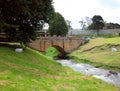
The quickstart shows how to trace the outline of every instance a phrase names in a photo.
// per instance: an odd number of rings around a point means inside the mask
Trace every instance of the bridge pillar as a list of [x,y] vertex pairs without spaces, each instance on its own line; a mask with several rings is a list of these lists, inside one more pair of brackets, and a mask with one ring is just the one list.
[[44,52],[46,49],[46,41],[44,39]]
[[64,42],[64,38],[62,42],[63,49],[63,51],[65,47]]

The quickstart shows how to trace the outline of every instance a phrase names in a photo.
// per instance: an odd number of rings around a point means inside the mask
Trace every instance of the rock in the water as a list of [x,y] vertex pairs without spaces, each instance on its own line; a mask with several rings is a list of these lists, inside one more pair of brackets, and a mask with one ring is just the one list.
[[118,73],[114,71],[111,71],[110,69],[109,73],[114,75],[118,75]]

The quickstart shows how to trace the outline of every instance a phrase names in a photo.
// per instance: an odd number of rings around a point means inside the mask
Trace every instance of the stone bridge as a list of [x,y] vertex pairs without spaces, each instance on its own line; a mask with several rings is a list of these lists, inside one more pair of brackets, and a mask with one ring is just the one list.
[[51,47],[55,47],[60,53],[66,52],[70,52],[76,49],[87,42],[87,40],[75,37],[41,37],[37,39],[38,40],[32,41],[29,45],[30,47],[36,50],[43,52],[45,52],[47,48],[53,46]]

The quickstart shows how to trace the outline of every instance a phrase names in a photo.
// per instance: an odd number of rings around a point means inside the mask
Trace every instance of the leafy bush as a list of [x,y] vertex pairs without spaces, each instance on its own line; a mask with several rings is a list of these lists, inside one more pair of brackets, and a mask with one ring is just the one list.
[[53,57],[57,56],[58,54],[58,50],[57,49],[53,47],[49,47],[46,51],[46,56]]

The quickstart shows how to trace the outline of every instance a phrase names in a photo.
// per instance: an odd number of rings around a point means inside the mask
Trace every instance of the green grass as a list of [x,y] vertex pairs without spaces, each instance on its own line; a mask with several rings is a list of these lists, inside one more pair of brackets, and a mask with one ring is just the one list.
[[21,53],[18,53],[14,52],[15,47],[11,46],[0,45],[0,91],[118,91],[119,89],[120,88],[105,83],[98,79],[92,78],[94,77],[85,76],[79,73],[75,72],[69,68],[67,67],[63,67],[58,63],[53,60],[50,59],[38,52],[28,48],[23,51],[25,52]]
[[[89,60],[89,61],[99,65],[101,65],[105,67],[110,68],[114,70],[120,71],[120,37],[117,37],[113,38],[101,38],[91,39],[89,43],[81,47],[77,50],[72,53],[71,54],[71,55],[76,57],[80,59]],[[116,52],[111,52],[111,48],[113,47],[116,47],[118,51]]]

